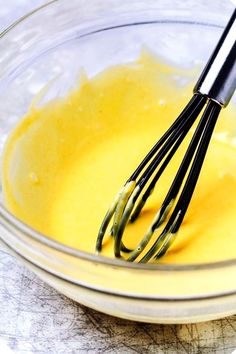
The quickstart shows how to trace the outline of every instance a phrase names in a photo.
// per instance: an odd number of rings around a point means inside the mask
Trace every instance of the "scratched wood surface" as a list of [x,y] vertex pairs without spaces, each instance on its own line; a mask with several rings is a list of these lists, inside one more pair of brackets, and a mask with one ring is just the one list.
[[[236,347],[236,316],[229,317],[221,320],[189,325],[156,325],[136,323],[111,317],[84,307],[68,299],[49,287],[12,257],[0,249],[0,354],[6,353],[1,350],[5,344],[13,353],[22,354],[44,354],[101,353],[139,353],[180,354],[184,353],[195,354],[230,354]],[[42,4],[43,0],[0,0],[0,29],[35,6]],[[222,0],[220,4],[227,3]]]
[[70,300],[47,285],[24,267],[20,263],[3,251],[0,251],[0,343],[6,343],[15,354],[41,354],[108,353],[112,354],[119,353],[130,354],[137,353],[180,354],[184,353],[193,354],[230,354],[236,347],[236,316],[229,317],[221,320],[189,325],[158,325],[138,323],[115,318],[84,307]]

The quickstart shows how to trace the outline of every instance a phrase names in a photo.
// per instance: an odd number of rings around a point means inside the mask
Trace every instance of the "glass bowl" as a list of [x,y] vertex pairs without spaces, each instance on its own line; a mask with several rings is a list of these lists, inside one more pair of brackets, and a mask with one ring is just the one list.
[[[222,1],[216,1],[210,6],[207,2],[191,1],[186,2],[176,1],[136,0],[125,2],[114,0],[95,0],[91,1],[77,0],[57,0],[39,8],[18,21],[0,35],[0,155],[9,132],[27,111],[34,96],[50,81],[49,89],[41,102],[41,105],[57,96],[63,96],[75,85],[82,67],[91,76],[111,65],[137,59],[143,46],[165,60],[179,66],[188,68],[206,61],[222,31],[234,7],[226,2],[222,13]],[[120,317],[140,321],[159,323],[179,323],[194,322],[219,318],[236,313],[236,259],[216,263],[188,265],[130,264],[121,261],[79,251],[54,241],[30,228],[12,215],[5,209],[1,191],[0,200],[0,238],[3,245],[50,285],[69,297],[85,305],[100,311]],[[134,276],[139,278],[139,282],[133,282]]]

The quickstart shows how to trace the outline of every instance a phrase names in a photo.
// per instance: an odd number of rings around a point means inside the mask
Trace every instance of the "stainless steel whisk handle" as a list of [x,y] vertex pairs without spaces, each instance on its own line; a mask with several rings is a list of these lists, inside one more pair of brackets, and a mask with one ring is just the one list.
[[235,9],[219,41],[214,51],[200,76],[198,81],[194,88],[194,93],[200,93],[216,101],[224,107],[228,104],[236,88],[236,9]]

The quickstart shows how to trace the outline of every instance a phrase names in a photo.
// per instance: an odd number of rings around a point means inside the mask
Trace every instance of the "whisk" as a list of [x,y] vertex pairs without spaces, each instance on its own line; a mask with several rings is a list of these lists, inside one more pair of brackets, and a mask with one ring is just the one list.
[[[114,257],[121,257],[123,252],[128,253],[127,260],[134,261],[139,257],[139,262],[145,263],[152,259],[158,259],[164,255],[174,240],[183,220],[192,197],[204,160],[215,125],[222,107],[226,107],[230,100],[236,87],[236,9],[232,15],[216,47],[193,90],[194,94],[190,101],[175,121],[154,146],[129,178],[116,197],[106,214],[99,231],[96,244],[96,252],[101,251],[105,234],[110,225],[110,234],[114,240]],[[160,177],[206,104],[206,107],[195,130],[192,138],[175,177],[160,208],[157,212],[152,223],[136,248],[132,251],[126,247],[122,239],[127,223],[133,222],[137,219]],[[165,221],[165,225],[152,244],[148,247],[153,236]]]

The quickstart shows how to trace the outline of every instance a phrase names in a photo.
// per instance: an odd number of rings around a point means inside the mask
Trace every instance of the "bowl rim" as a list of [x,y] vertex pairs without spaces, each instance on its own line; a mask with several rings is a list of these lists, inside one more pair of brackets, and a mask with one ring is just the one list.
[[[129,268],[139,270],[170,271],[189,271],[221,268],[223,267],[236,266],[236,258],[221,261],[204,263],[180,263],[176,264],[170,263],[161,264],[157,263],[148,263],[146,264],[142,263],[128,262],[122,259],[105,257],[99,254],[94,254],[71,247],[55,240],[44,234],[39,232],[23,222],[6,209],[0,201],[0,223],[1,227],[5,228],[5,226],[10,224],[13,229],[22,233],[26,236],[48,247],[71,256],[85,260],[114,267]],[[51,0],[46,3],[28,12],[0,32],[0,40],[8,33],[17,26],[35,14],[52,5],[60,2],[60,0]],[[195,24],[212,27],[222,28],[222,25],[200,21],[196,22],[192,21],[185,21],[177,20],[172,22],[191,24]],[[178,10],[174,10],[183,13],[183,9]],[[169,13],[168,9],[165,13]],[[19,236],[13,235],[17,237]]]

